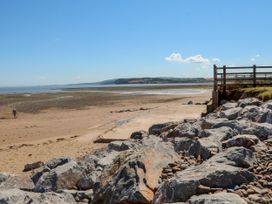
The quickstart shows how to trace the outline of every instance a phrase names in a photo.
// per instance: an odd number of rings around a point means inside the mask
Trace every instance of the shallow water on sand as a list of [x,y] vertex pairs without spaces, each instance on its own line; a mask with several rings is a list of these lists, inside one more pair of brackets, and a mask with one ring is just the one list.
[[201,94],[205,93],[209,90],[199,89],[167,89],[163,90],[155,90],[137,91],[121,91],[117,93],[125,94],[142,95],[176,95],[184,95]]
[[[59,85],[37,86],[33,86],[11,87],[0,87],[0,94],[8,94],[21,93],[26,94],[41,93],[45,93],[60,92],[66,90],[78,90],[83,89],[86,91],[102,91],[103,93],[103,90],[96,90],[96,88],[106,88],[135,87],[136,90],[129,91],[125,90],[115,91],[117,90],[108,91],[111,92],[126,94],[142,95],[155,94],[170,94],[174,95],[178,94],[194,94],[205,93],[205,90],[199,89],[190,89],[189,86],[202,85],[211,85],[208,83],[178,83],[176,84],[136,84],[114,85],[101,85],[97,84],[89,85]],[[151,90],[137,90],[137,87],[149,87],[149,89]],[[167,86],[179,86],[182,88],[180,89],[175,88],[171,89],[167,88]],[[150,89],[150,87],[157,87],[159,86],[163,88],[161,89],[153,89],[155,90]],[[166,88],[168,89],[164,89],[164,87]]]

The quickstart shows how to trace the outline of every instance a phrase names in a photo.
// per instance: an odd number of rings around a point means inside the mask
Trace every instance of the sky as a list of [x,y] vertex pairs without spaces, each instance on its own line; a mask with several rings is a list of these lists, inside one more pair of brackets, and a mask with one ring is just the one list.
[[0,0],[0,86],[20,86],[73,83],[94,82],[109,79],[125,77],[212,77],[212,65],[272,65],[272,25],[271,0],[139,0]]

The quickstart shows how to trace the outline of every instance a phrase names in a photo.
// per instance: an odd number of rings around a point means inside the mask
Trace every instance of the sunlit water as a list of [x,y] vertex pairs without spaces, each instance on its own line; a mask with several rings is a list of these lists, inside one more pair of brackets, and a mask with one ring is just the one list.
[[[96,92],[106,92],[126,94],[141,95],[157,94],[158,95],[162,94],[165,95],[178,95],[183,94],[181,95],[192,94],[199,94],[207,92],[207,90],[201,89],[196,89],[186,88],[186,87],[194,85],[211,85],[208,83],[202,83],[204,84],[198,83],[182,83],[184,84],[178,83],[180,84],[140,84],[118,85],[96,85],[98,84],[92,85],[58,85],[40,86],[18,87],[0,87],[0,94],[12,94],[19,93],[27,95],[29,94],[40,93],[49,93],[60,92],[64,90],[71,89],[84,89],[85,91]],[[155,87],[159,86],[164,87],[171,86],[175,86],[177,85],[184,86],[183,88],[179,89],[173,89],[167,88],[168,89],[161,88],[163,89],[145,90],[137,90],[137,87]],[[116,91],[117,90],[109,91],[97,90],[94,88],[113,88],[116,87],[135,87],[136,90],[128,91],[124,90]]]

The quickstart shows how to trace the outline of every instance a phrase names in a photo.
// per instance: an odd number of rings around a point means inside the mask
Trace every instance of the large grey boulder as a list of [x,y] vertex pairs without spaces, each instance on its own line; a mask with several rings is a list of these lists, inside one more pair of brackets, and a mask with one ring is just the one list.
[[220,193],[210,194],[204,194],[196,196],[192,196],[189,201],[189,204],[244,204],[248,203],[244,200],[238,195],[233,193],[219,192]]
[[272,110],[268,109],[264,109],[266,110],[262,110],[264,111],[258,115],[260,116],[257,116],[257,118],[256,122],[261,123],[267,123],[272,124]]
[[201,145],[202,146],[209,150],[209,152],[213,154],[218,152],[222,150],[221,145],[222,141],[229,139],[238,134],[238,131],[234,130],[229,127],[222,127],[220,128],[210,129],[206,129],[201,132],[200,135],[200,139],[198,140]]
[[230,121],[226,121],[215,124],[212,127],[212,129],[216,128],[225,127],[229,127],[233,129],[238,131],[239,133],[243,130],[247,128],[251,127],[251,122],[247,120],[228,120]]
[[238,106],[243,108],[247,106],[252,105],[260,106],[262,103],[259,99],[252,97],[248,97],[243,99],[238,100]]
[[272,124],[266,123],[252,123],[251,127],[245,128],[241,131],[241,134],[248,134],[255,135],[261,140],[266,140],[271,134],[272,136]]
[[109,142],[108,149],[111,151],[123,151],[128,150],[128,149],[133,147],[133,143],[129,141],[114,141],[110,143]]
[[211,129],[207,129],[203,130],[200,134],[200,139],[208,137],[212,140],[217,143],[221,143],[223,141],[233,137],[234,136],[238,134],[238,131],[229,127],[225,126],[221,126],[223,127]]
[[135,150],[129,150],[121,152],[118,161],[111,166],[116,170],[112,171],[113,175],[110,175],[108,179],[104,179],[100,188],[94,195],[92,203],[106,204],[109,203],[113,204],[118,203],[149,203],[152,201],[154,194],[154,190],[157,186],[162,172],[162,169],[170,163],[178,160],[178,154],[176,153],[172,144],[168,142],[162,142],[161,139],[155,136],[149,136],[142,139],[142,144],[139,144]]
[[227,148],[235,146],[242,146],[248,148],[259,143],[259,138],[254,135],[237,135],[232,138],[222,142],[222,146],[223,148]]
[[71,194],[68,194],[64,193],[60,194],[52,192],[42,193],[36,193],[28,192],[17,189],[8,189],[10,190],[6,190],[0,191],[0,203],[3,204],[30,204],[76,204],[76,202]]
[[34,191],[37,192],[55,191],[59,189],[75,189],[77,188],[77,184],[83,176],[83,172],[81,167],[76,163],[78,162],[71,160],[73,161],[71,161],[52,170],[43,174],[38,181],[35,186]]
[[240,117],[246,119],[248,119],[252,121],[256,122],[260,116],[261,112],[262,114],[263,109],[260,107],[253,105],[249,105],[251,106],[245,106],[247,107],[243,108],[239,114]]
[[168,137],[186,137],[193,138],[199,135],[201,128],[199,124],[197,123],[183,123],[174,128],[175,129],[166,136]]
[[229,120],[227,118],[223,118],[209,117],[205,117],[201,119],[202,123],[201,124],[201,128],[204,129],[210,129],[214,127],[215,125],[220,124]]
[[240,107],[235,107],[237,108],[233,108],[223,111],[220,112],[219,115],[221,118],[226,118],[230,120],[232,120],[236,119],[239,115],[240,111],[241,113],[242,108]]
[[267,101],[260,106],[264,109],[268,109],[272,110],[272,100],[268,100],[270,101]]
[[211,162],[215,161],[214,162],[227,164],[233,166],[244,168],[247,168],[253,165],[253,164],[256,160],[256,159],[252,151],[252,150],[242,147],[232,147],[228,149],[227,149],[223,152],[220,153],[211,159]]
[[79,166],[83,168],[86,173],[89,174],[93,172],[96,168],[98,163],[101,158],[95,155],[92,154],[88,154],[83,156],[77,159],[77,164],[78,162]]
[[45,172],[49,172],[50,170],[54,169],[59,166],[63,165],[71,161],[71,158],[69,157],[56,157],[58,158],[54,158],[45,163],[44,166],[41,167],[35,170],[35,171],[31,176],[32,181],[36,184],[40,178]]
[[148,131],[148,134],[152,135],[156,135],[158,136],[163,132],[167,131],[171,129],[173,129],[179,124],[175,122],[169,122],[165,123],[155,124],[150,127]]
[[103,168],[104,168],[113,164],[116,159],[118,159],[118,158],[120,154],[121,153],[117,151],[113,151],[109,153],[108,153],[98,161],[97,166],[99,166]]
[[76,202],[80,202],[89,203],[92,201],[93,197],[93,190],[91,189],[89,190],[84,191],[72,190],[63,190],[60,192],[64,193],[71,194],[74,198],[76,201]]
[[7,173],[0,173],[0,190],[4,190],[17,188],[26,189],[30,190],[34,188],[34,184],[29,176],[20,175],[16,175]]
[[69,157],[56,157],[58,158],[54,158],[45,163],[45,167],[51,169],[53,169],[64,164],[69,163],[67,162],[71,161],[71,158]]
[[230,109],[236,108],[238,105],[238,103],[234,102],[235,103],[228,102],[226,103],[221,106],[221,110],[224,111]]
[[198,166],[193,166],[188,168],[183,171],[177,173],[175,177],[169,180],[162,183],[159,187],[155,194],[153,203],[174,202],[184,202],[188,199],[193,195],[197,194],[197,186],[202,185],[207,186],[213,188],[222,188],[224,189],[233,188],[244,183],[248,183],[256,179],[254,175],[246,169],[240,167],[252,161],[253,160],[252,151],[250,155],[250,150],[246,149],[242,147],[231,148],[224,152],[217,154],[208,160],[204,162]]
[[199,140],[189,139],[191,138],[182,137],[184,138],[175,138],[174,143],[174,145],[175,151],[179,152],[181,151],[185,152],[186,155],[191,155],[197,158],[199,155],[202,159],[206,160],[211,157],[211,153],[210,150],[200,143]]
[[134,132],[133,132],[130,137],[132,139],[139,140],[144,139],[142,138],[148,136],[148,133],[146,131],[142,130]]

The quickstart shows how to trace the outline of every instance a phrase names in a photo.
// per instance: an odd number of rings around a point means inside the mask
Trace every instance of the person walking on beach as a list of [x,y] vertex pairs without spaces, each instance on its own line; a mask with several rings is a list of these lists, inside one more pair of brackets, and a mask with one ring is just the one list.
[[17,111],[15,107],[14,107],[12,111],[14,118],[15,120],[17,117]]

